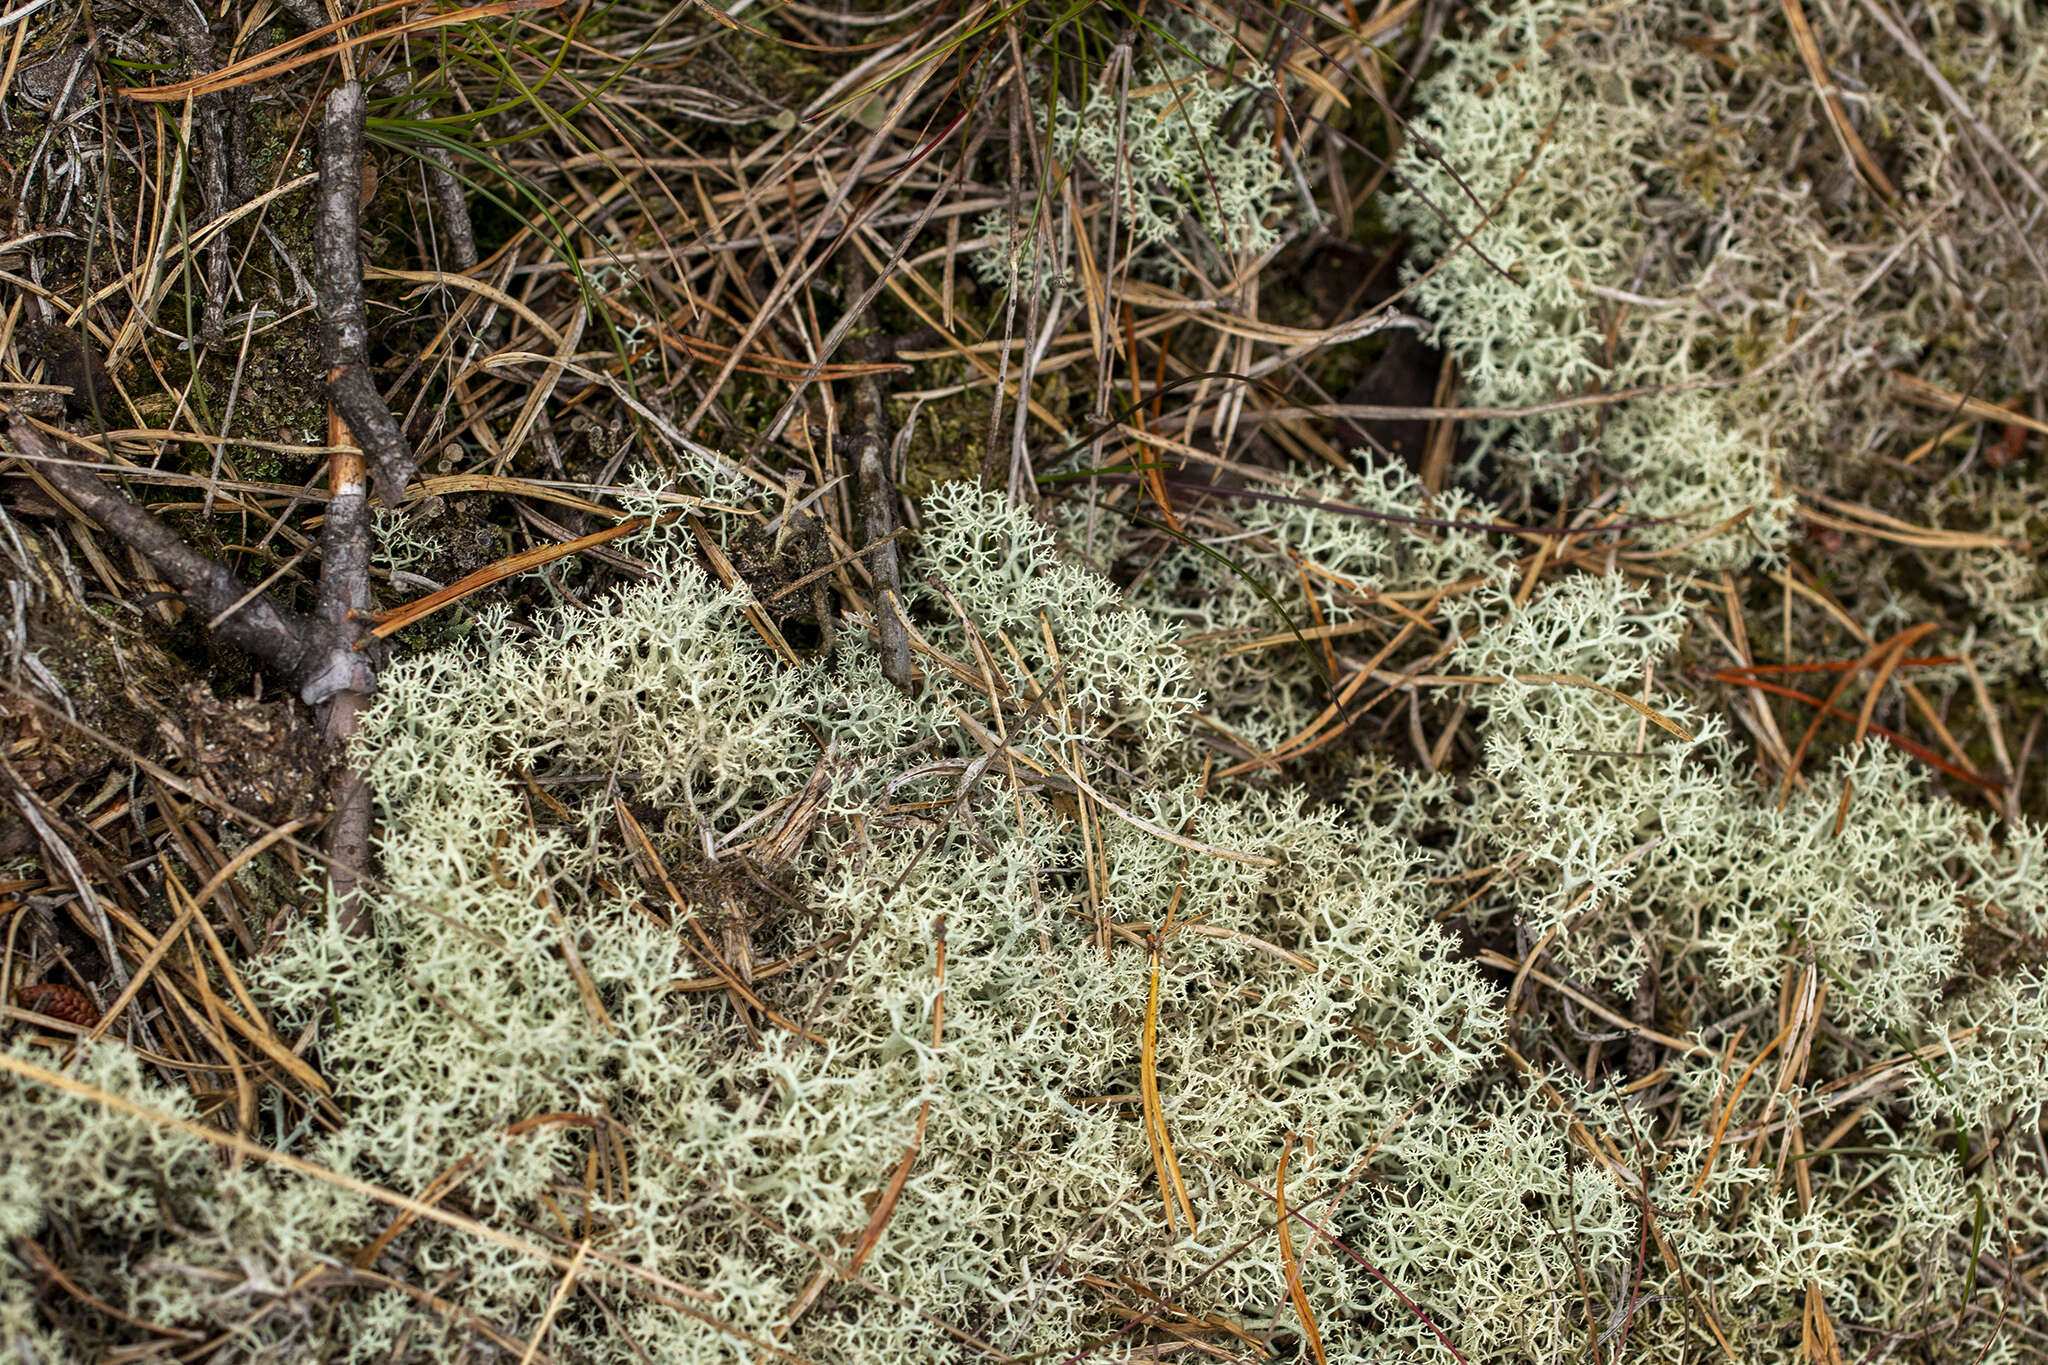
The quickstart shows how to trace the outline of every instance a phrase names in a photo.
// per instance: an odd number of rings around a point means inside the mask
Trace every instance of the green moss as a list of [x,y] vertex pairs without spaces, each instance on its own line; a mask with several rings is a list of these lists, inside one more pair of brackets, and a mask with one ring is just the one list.
[[724,33],[712,47],[729,66],[729,71],[776,105],[786,109],[802,109],[830,84],[830,75],[797,48],[750,33]]
[[[904,493],[921,500],[936,486],[950,481],[979,481],[987,437],[989,402],[987,393],[970,391],[927,402],[917,409],[916,427],[907,451],[902,486]],[[909,421],[910,405],[905,399],[892,403],[892,418],[899,422]]]

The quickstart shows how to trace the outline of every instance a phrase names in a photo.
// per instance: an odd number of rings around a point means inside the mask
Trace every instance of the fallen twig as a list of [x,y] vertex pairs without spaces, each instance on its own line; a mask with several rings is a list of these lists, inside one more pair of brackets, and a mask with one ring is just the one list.
[[314,240],[318,309],[330,400],[341,413],[368,459],[370,475],[380,499],[389,507],[399,507],[416,462],[413,451],[378,390],[369,365],[362,268],[358,247],[365,98],[361,84],[347,81],[329,95],[322,123]]
[[[872,547],[866,559],[874,583],[876,624],[882,652],[881,665],[885,678],[908,692],[912,686],[909,638],[904,625],[899,550],[896,534],[900,527],[896,488],[889,474],[890,437],[885,403],[877,376],[868,372],[855,381],[863,429],[853,438],[862,540]],[[850,276],[866,298],[872,295],[866,263],[855,257]]]
[[82,465],[55,457],[41,431],[18,415],[7,424],[12,449],[40,478],[111,534],[141,553],[195,610],[214,622],[217,637],[276,668],[298,687],[318,664],[318,640],[314,623],[276,603],[267,593],[250,591],[231,571],[189,547],[176,533],[133,500]]

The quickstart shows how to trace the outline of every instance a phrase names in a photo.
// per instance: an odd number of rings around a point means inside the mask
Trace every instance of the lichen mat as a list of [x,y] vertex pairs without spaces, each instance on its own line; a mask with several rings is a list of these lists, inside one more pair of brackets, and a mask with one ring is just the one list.
[[[566,613],[530,636],[490,621],[474,642],[397,668],[361,739],[383,802],[385,880],[368,942],[306,917],[261,975],[262,998],[284,1021],[321,1019],[321,1057],[349,1122],[305,1146],[304,1160],[359,1177],[353,1187],[266,1165],[222,1173],[192,1131],[26,1085],[8,1109],[9,1206],[18,1222],[54,1196],[107,1227],[132,1218],[136,1183],[180,1188],[177,1234],[128,1271],[136,1303],[187,1322],[210,1311],[203,1268],[261,1256],[282,1284],[335,1246],[391,1242],[459,1269],[476,1323],[534,1322],[579,1245],[608,1258],[584,1272],[662,1360],[727,1359],[739,1334],[809,1359],[890,1360],[951,1350],[949,1325],[1004,1353],[1072,1352],[1121,1330],[1090,1285],[1104,1274],[1186,1286],[1175,1313],[1247,1323],[1283,1310],[1289,1277],[1272,1234],[1277,1162],[1292,1141],[1287,1203],[1350,1252],[1299,1234],[1292,1273],[1325,1311],[1320,1332],[1332,1359],[1368,1359],[1391,1338],[1486,1360],[1540,1356],[1581,1329],[1543,1271],[1628,1263],[1649,1236],[1644,1288],[1697,1306],[1642,1315],[1640,1341],[1714,1330],[1745,1343],[1818,1286],[1831,1315],[1864,1317],[1959,1282],[1924,1254],[2005,1155],[1970,1169],[1940,1155],[1944,1132],[1994,1133],[2038,1097],[2048,1017],[2031,973],[1948,988],[1968,907],[1933,855],[1966,868],[1971,895],[2041,932],[2038,834],[1999,842],[1875,748],[1843,760],[1857,816],[1840,835],[1831,780],[1776,809],[1705,716],[1689,748],[1594,691],[1503,684],[1490,702],[1487,791],[1376,776],[1334,807],[1277,792],[1206,790],[1178,724],[1195,698],[1191,656],[997,497],[958,486],[934,493],[918,573],[958,587],[926,642],[925,697],[906,700],[852,643],[831,670],[776,668],[741,610],[666,540],[640,545],[659,573],[602,610]],[[1634,1113],[1617,1089],[1509,1064],[1502,992],[1431,922],[1448,896],[1401,830],[1430,822],[1521,853],[1531,932],[1568,923],[1580,982],[1627,980],[1643,953],[1692,958],[1712,1017],[1794,995],[1774,1048],[1827,1085],[1762,1068],[1745,1104],[1723,1061],[1754,1053],[1723,1036],[1665,1055],[1673,1117]],[[1585,669],[1622,683],[1673,648],[1680,615],[1609,578],[1575,577],[1475,634],[1472,663]],[[385,1340],[440,1317],[411,1294],[367,1290],[351,1301],[332,1345]],[[910,1172],[856,1279],[798,1317],[806,1287],[856,1240],[906,1155]],[[192,1105],[100,1047],[83,1076],[129,1103],[188,1119]],[[509,1240],[393,1213],[359,1184],[458,1202]],[[1863,1131],[1780,1171],[1788,1113],[1831,1122],[1862,1110]],[[1081,773],[1146,822],[1277,866],[1194,853],[1073,796]],[[578,1360],[614,1359],[602,1316],[557,1312],[553,1349]],[[536,1257],[529,1228],[553,1206],[572,1221],[571,1251]],[[1879,1162],[1894,1197],[1856,1200],[1840,1181]],[[1643,1127],[1676,1118],[1687,1132],[1642,1168]],[[1603,929],[1583,910],[1601,901],[1642,908]],[[735,933],[750,945],[749,984],[728,981]],[[945,1029],[931,1045],[943,919]],[[1561,754],[1619,752],[1563,773]],[[653,1291],[623,1266],[695,1292]],[[1179,1172],[1162,1204],[1159,1162]]]
[[[1460,377],[1470,419],[1431,476],[1363,450],[1198,484],[1047,462],[1036,504],[956,481],[923,490],[901,574],[913,686],[885,679],[873,616],[849,609],[814,657],[765,642],[759,595],[706,574],[703,545],[736,547],[798,502],[679,457],[624,496],[631,584],[541,613],[482,610],[465,637],[393,663],[354,740],[381,831],[360,934],[332,918],[316,884],[277,890],[262,960],[186,1024],[265,1039],[299,1086],[260,1112],[238,1074],[184,1073],[122,1040],[10,1039],[0,1128],[0,1346],[28,1361],[100,1358],[157,1345],[217,1360],[678,1362],[1154,1359],[1179,1349],[1247,1361],[1918,1361],[2012,1365],[2042,1359],[2037,1258],[2048,1233],[2048,835],[2025,818],[2027,748],[1947,722],[1990,695],[2035,692],[2048,651],[2048,582],[2024,539],[2048,497],[2039,462],[1956,441],[2048,380],[2039,329],[2000,336],[1985,316],[2042,317],[2044,281],[2020,231],[1957,186],[2000,155],[1951,117],[1872,0],[1827,21],[1879,185],[1824,113],[1781,4],[1691,10],[1530,0],[1445,30],[1382,204],[1413,245],[1409,300]],[[1207,76],[1235,50],[1195,25],[1129,68],[1120,95],[1050,104],[1045,150],[1105,163],[1135,257],[1122,301],[1165,298],[1185,224],[1254,255],[1296,233],[1295,170]],[[1935,68],[1988,73],[1969,95],[2031,157],[2048,97],[2039,16],[1933,10]],[[1056,308],[1086,272],[1045,268],[1071,226],[1023,196],[985,218],[969,273]],[[1215,432],[1137,427],[1155,453]],[[381,569],[404,574],[416,547],[392,532]],[[158,956],[205,982],[204,945]],[[686,488],[697,529],[658,511]],[[1968,620],[1936,653],[1927,623]],[[1824,657],[1799,631],[1854,640]],[[1558,393],[1634,397],[1563,409]]]

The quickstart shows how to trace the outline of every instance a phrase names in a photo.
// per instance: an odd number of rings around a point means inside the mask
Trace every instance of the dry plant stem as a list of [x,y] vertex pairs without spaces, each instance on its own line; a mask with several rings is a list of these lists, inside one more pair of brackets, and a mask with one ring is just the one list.
[[[305,687],[308,700],[322,690],[320,724],[323,740],[344,756],[357,727],[362,708],[375,687],[379,648],[360,649],[366,631],[362,620],[372,605],[369,580],[371,534],[363,458],[356,450],[340,447],[330,460],[331,497],[322,528],[322,563],[316,617],[323,644],[321,671]],[[355,937],[368,933],[368,911],[359,894],[362,871],[367,867],[372,817],[370,789],[352,762],[345,757],[337,769],[334,813],[326,835],[332,904],[344,930]],[[330,443],[343,447],[340,417],[330,411]]]
[[330,414],[329,439],[336,448],[329,465],[330,495],[321,528],[321,571],[314,615],[322,653],[301,692],[308,704],[323,704],[344,691],[368,694],[375,688],[378,657],[361,646],[368,629],[364,622],[372,607],[369,578],[372,533],[363,453],[349,446],[338,415]]
[[879,431],[871,427],[857,438],[863,538],[875,547],[868,554],[868,567],[876,585],[876,616],[882,651],[883,675],[899,687],[909,692],[912,682],[908,637],[901,614],[901,576],[896,532],[898,528],[895,491],[886,467],[886,445]]
[[[882,652],[883,675],[907,693],[913,689],[909,639],[902,616],[901,572],[897,534],[901,524],[896,491],[888,469],[890,444],[886,408],[878,379],[871,372],[855,380],[863,429],[854,437],[862,542],[873,546],[866,559],[875,587],[875,616]],[[868,297],[866,262],[856,255],[850,268],[852,284]]]
[[[323,706],[321,725],[324,740],[342,752],[355,734],[362,707],[376,686],[379,651],[366,648],[366,618],[373,604],[368,582],[372,535],[368,504],[370,477],[387,506],[398,507],[414,468],[414,454],[378,390],[368,364],[367,327],[358,244],[365,101],[361,84],[349,80],[330,94],[322,119],[315,233],[315,270],[330,401],[339,421],[330,416],[330,499],[322,529],[322,570],[316,615],[324,653],[319,668],[301,692],[307,702]],[[344,931],[360,936],[370,928],[358,889],[368,856],[372,817],[370,792],[360,773],[344,760],[337,778],[335,815],[327,833],[331,898]],[[340,440],[343,420],[361,449]]]
[[[200,186],[207,221],[219,221],[230,208],[224,101],[221,95],[210,95],[196,102],[201,147]],[[226,233],[216,233],[205,246],[206,295],[201,318],[201,342],[209,348],[219,348],[226,342],[225,315],[229,286],[231,241]]]
[[[50,485],[106,530],[136,550],[181,593],[189,607],[208,617],[218,638],[266,662],[292,680],[308,703],[325,703],[321,727],[328,742],[340,747],[354,733],[359,710],[375,684],[375,656],[354,648],[364,629],[354,616],[369,605],[370,526],[361,454],[347,449],[333,456],[333,493],[322,528],[322,576],[315,618],[310,621],[278,605],[266,592],[249,590],[229,570],[200,554],[138,504],[85,469],[56,461],[36,428],[17,418],[9,427],[12,444]],[[338,781],[336,814],[329,832],[330,877],[347,927],[358,934],[368,927],[355,912],[357,887],[368,856],[370,794],[358,775],[344,764]]]
[[82,467],[57,461],[39,430],[18,417],[8,424],[9,443],[43,479],[111,534],[139,552],[176,588],[191,608],[217,623],[214,632],[220,639],[264,661],[298,684],[313,666],[317,653],[313,623],[279,605],[265,593],[252,594],[230,571],[188,547],[179,536],[126,495]]
[[[444,147],[430,146],[422,150],[428,189],[434,211],[432,226],[440,235],[444,253],[439,265],[457,272],[466,272],[475,266],[479,259],[473,225],[461,182],[454,172],[451,154]],[[407,105],[407,118],[425,118],[429,103],[421,98]],[[396,79],[404,91],[410,92],[412,85],[410,74],[401,73]]]
[[430,148],[425,152],[429,185],[437,215],[436,223],[445,233],[447,248],[446,264],[458,272],[465,272],[477,266],[479,256],[474,231],[461,181],[454,173],[451,156],[444,148]]
[[[197,172],[205,217],[209,222],[218,221],[230,209],[225,100],[218,93],[199,96],[194,108],[199,143]],[[225,233],[216,233],[205,248],[206,295],[202,315],[200,339],[209,348],[218,348],[225,340],[225,309],[228,295],[231,243]],[[179,45],[194,64],[195,75],[202,78],[215,71],[214,46],[207,20],[191,0],[162,0],[151,7],[175,33]]]
[[[992,399],[981,473],[982,487],[995,488],[1003,402],[1008,382],[1011,345],[1015,337],[1016,296],[1019,285],[1019,271],[1015,252],[1009,253],[1009,280],[1005,291],[1003,341],[999,354],[999,364]],[[1022,178],[1022,131],[1024,124],[1023,103],[1029,96],[1022,83],[1014,83],[1008,93],[1009,137],[1009,222],[1018,222]],[[1014,26],[1008,35],[1014,52],[1018,49]],[[1020,391],[1019,402],[1027,401]]]
[[328,97],[321,130],[315,232],[315,272],[329,395],[367,456],[372,481],[379,498],[389,507],[397,507],[416,464],[410,445],[381,397],[369,365],[367,329],[358,241],[365,100],[361,84],[351,81],[336,88]]

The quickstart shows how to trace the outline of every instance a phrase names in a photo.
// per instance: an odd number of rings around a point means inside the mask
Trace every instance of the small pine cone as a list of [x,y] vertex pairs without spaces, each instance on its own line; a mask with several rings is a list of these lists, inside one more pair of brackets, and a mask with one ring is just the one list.
[[17,1000],[23,1008],[88,1029],[93,1028],[99,1021],[99,1014],[89,997],[76,988],[63,984],[47,983],[20,988],[17,992]]

